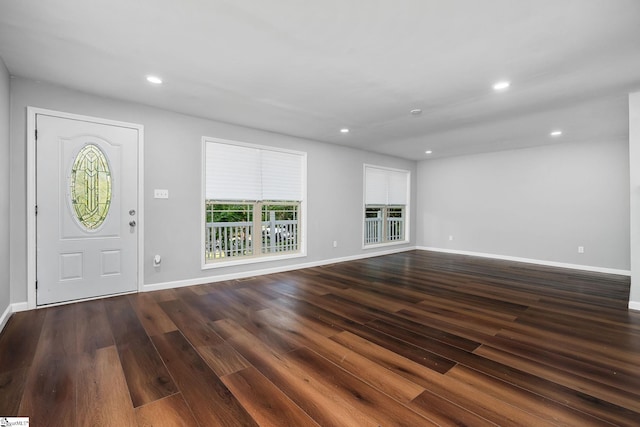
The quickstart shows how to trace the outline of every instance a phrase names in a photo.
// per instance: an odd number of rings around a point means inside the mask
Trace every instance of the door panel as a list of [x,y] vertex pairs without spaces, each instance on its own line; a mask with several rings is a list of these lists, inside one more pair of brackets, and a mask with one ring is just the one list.
[[137,290],[138,250],[137,227],[129,222],[137,221],[138,189],[138,128],[119,126],[42,114],[36,114],[37,139],[36,148],[37,248],[36,256],[37,284],[37,304],[41,305],[114,294]]

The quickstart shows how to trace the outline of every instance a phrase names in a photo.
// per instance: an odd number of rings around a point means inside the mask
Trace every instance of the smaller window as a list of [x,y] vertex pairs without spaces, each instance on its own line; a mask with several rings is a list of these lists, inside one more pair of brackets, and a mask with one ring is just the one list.
[[404,206],[390,206],[385,208],[385,237],[386,241],[401,241],[405,240],[404,231]]
[[[297,253],[300,247],[299,202],[262,202],[240,203],[229,201],[206,201],[206,212],[205,243],[206,251],[205,258],[208,262],[235,259],[241,257],[250,257],[256,255],[270,255],[290,253]],[[260,247],[255,247],[257,241]]]
[[383,212],[383,207],[366,206],[365,213],[365,244],[369,244],[382,243]]
[[366,206],[365,213],[365,245],[405,240],[405,206]]
[[407,215],[409,196],[409,171],[398,170],[368,165],[364,166],[364,199],[365,203],[364,210],[364,246],[407,241],[407,230],[408,226]]
[[229,202],[206,202],[206,226],[205,230],[206,234],[206,259],[211,261],[219,259],[243,256],[249,256],[253,255],[253,242],[252,238],[254,226],[253,217],[253,213],[254,209],[253,204],[241,204]]
[[299,209],[299,204],[295,202],[289,203],[278,203],[262,204],[262,219],[261,223],[262,231],[262,254],[270,254],[290,252],[297,252],[299,247],[299,229],[298,225]]

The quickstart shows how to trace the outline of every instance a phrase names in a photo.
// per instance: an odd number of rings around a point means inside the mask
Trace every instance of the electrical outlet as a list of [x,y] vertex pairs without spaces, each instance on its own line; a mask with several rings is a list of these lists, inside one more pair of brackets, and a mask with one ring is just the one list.
[[154,198],[159,199],[168,199],[169,197],[169,193],[168,189],[155,189],[154,192]]
[[333,246],[335,249],[338,245],[338,241],[334,240],[333,242]]
[[578,253],[582,253],[580,254],[584,253],[584,246],[578,246]]
[[449,241],[453,241],[454,240],[454,236],[453,235],[449,235]]

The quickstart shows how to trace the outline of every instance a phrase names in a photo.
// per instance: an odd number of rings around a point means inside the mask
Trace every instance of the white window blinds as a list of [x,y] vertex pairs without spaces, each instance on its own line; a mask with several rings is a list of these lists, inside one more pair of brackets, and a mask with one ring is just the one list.
[[375,166],[365,165],[365,205],[407,205],[409,196],[408,194],[409,186],[409,171],[404,171],[384,168]]
[[205,141],[206,148],[205,175],[205,190],[206,198],[210,200],[258,201],[264,200],[283,201],[301,201],[303,193],[303,174],[304,154],[219,142]]
[[262,150],[261,154],[262,188],[262,200],[275,200],[298,201],[302,201],[303,171],[303,156],[286,152]]

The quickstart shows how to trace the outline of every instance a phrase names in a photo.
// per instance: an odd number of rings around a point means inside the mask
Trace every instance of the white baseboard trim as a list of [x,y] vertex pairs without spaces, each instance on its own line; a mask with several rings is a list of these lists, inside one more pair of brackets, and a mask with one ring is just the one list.
[[[226,281],[296,270],[370,258],[415,250],[420,250],[464,255],[548,266],[628,276],[632,275],[630,271],[555,262],[533,259],[475,252],[455,250],[431,247],[412,246],[344,257],[270,268],[190,279],[186,280],[166,282],[144,285],[139,292],[147,292]],[[13,313],[30,310],[27,302],[10,304],[0,318],[0,332],[4,327]],[[629,309],[640,311],[640,301],[629,301]]]
[[10,306],[9,304],[6,309],[0,318],[0,332],[3,331],[3,330],[12,314],[13,313],[11,304]]
[[365,254],[361,254],[345,257],[328,259],[319,261],[257,270],[204,277],[178,281],[157,283],[142,286],[141,292],[147,292],[191,286],[245,278],[309,268],[368,258],[416,250],[417,248],[412,246]]
[[25,311],[29,310],[29,307],[27,302],[23,302],[21,303],[16,303],[12,304],[12,309],[13,313]]
[[467,251],[454,250],[431,247],[417,247],[418,250],[422,250],[471,256],[510,261],[526,263],[546,266],[563,268],[610,274],[627,276],[631,276],[631,271],[627,270],[615,269],[582,265],[557,262],[526,258],[500,255]]
[[27,301],[22,303],[14,303],[9,305],[4,312],[0,318],[0,332],[2,332],[8,321],[13,313],[29,310]]

